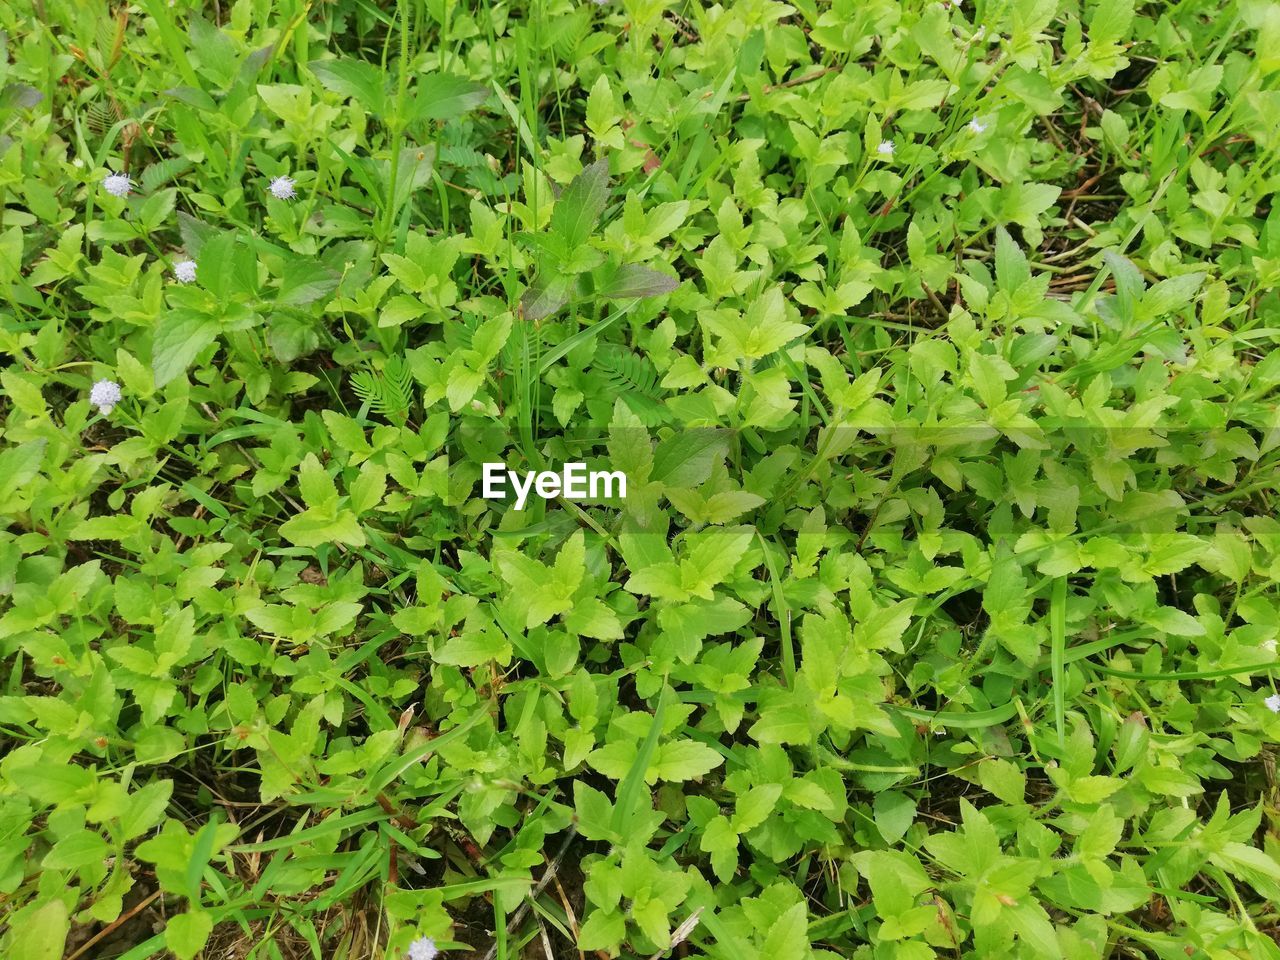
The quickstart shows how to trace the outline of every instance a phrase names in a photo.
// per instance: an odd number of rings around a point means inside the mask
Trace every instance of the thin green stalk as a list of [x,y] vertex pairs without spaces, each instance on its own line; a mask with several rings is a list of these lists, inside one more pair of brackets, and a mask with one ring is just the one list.
[[1053,583],[1050,612],[1051,645],[1051,669],[1053,693],[1054,718],[1059,749],[1065,747],[1065,678],[1066,616],[1067,585],[1065,577],[1058,577]]
[[407,94],[409,73],[410,24],[409,20],[411,3],[407,0],[398,0],[398,13],[400,24],[400,60],[395,103],[390,125],[391,132],[387,197],[383,212],[383,220],[378,232],[377,248],[380,253],[393,231],[396,213],[396,199],[399,171],[399,158],[403,146],[404,122],[404,106]]

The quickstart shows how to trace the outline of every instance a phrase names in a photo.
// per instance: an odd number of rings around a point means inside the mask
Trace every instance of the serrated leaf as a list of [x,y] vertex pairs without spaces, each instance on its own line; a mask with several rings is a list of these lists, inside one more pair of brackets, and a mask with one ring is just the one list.
[[550,230],[560,238],[567,249],[571,250],[586,242],[607,202],[609,189],[609,165],[607,160],[599,160],[585,168],[565,189],[557,200],[550,221]]
[[409,121],[446,120],[459,116],[482,105],[490,95],[489,86],[447,74],[433,74],[421,79],[409,113]]
[[216,322],[207,316],[183,311],[171,311],[162,317],[153,336],[152,367],[156,388],[162,387],[176,377],[184,373],[201,351],[215,340],[219,329]]
[[546,277],[541,277],[525,291],[520,300],[520,312],[523,319],[530,321],[536,321],[548,317],[567,303],[570,298],[574,282],[573,278],[561,275],[553,275]]
[[304,306],[327,297],[337,289],[341,279],[339,275],[327,269],[314,261],[297,259],[288,261],[285,266],[276,303],[282,306]]
[[680,782],[702,776],[724,763],[724,758],[712,748],[700,742],[689,740],[677,740],[662,745],[658,752],[658,756],[650,775],[646,776],[646,780],[650,782],[657,780]]
[[385,108],[385,87],[382,72],[372,64],[351,59],[312,60],[307,67],[326,89],[354,99],[367,111],[377,114],[383,113]]
[[637,298],[667,294],[679,287],[680,280],[638,264],[623,264],[598,291],[600,296],[611,299]]

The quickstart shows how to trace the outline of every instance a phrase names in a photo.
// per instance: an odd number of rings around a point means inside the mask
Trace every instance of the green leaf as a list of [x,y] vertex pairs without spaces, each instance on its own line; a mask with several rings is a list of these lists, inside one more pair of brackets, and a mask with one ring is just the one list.
[[607,160],[599,160],[585,168],[564,190],[556,201],[550,222],[551,232],[560,238],[567,250],[572,250],[587,241],[607,203],[609,190],[609,165]]
[[1192,272],[1162,281],[1149,288],[1141,297],[1137,313],[1138,319],[1143,320],[1161,317],[1192,305],[1196,294],[1202,285],[1207,275],[1202,272]]
[[896,917],[915,907],[917,897],[933,885],[917,858],[901,851],[894,850],[888,851],[878,850],[861,852],[853,855],[852,860],[858,872],[867,878],[877,910],[882,917]]
[[1234,841],[1226,843],[1220,851],[1210,854],[1210,860],[1236,877],[1249,884],[1265,899],[1274,902],[1280,895],[1280,863],[1262,850],[1244,843]]
[[664,685],[660,691],[649,729],[625,777],[618,788],[611,827],[615,833],[625,836],[629,831],[630,825],[643,813],[643,808],[648,806],[644,792],[648,769],[657,751],[658,742],[662,731],[662,720],[666,707],[667,689]]
[[173,782],[169,780],[160,780],[148,784],[132,794],[127,808],[120,818],[120,828],[126,840],[133,839],[152,829],[162,821],[173,790]]
[[41,864],[45,869],[76,870],[91,864],[101,864],[108,853],[108,847],[104,839],[95,831],[82,829],[58,841],[45,856]]
[[666,294],[676,289],[681,282],[677,279],[638,264],[623,264],[598,289],[599,295],[609,299],[639,298]]
[[165,945],[181,960],[192,960],[204,947],[212,931],[213,925],[212,915],[206,911],[196,910],[171,917],[166,925],[165,934]]
[[702,851],[711,854],[712,867],[717,877],[722,881],[729,881],[732,877],[738,862],[739,835],[725,816],[716,816],[707,824],[700,840],[699,847]]
[[435,650],[435,660],[440,663],[469,667],[476,667],[493,661],[503,667],[511,661],[512,647],[500,630],[493,628],[486,629],[466,629],[458,636],[450,638]]
[[527,321],[535,321],[543,319],[554,313],[568,302],[574,287],[574,278],[564,275],[555,274],[540,278],[525,290],[520,302],[520,316]]
[[698,741],[686,740],[678,740],[663,744],[659,750],[655,768],[655,776],[645,778],[650,781],[661,780],[672,782],[681,782],[700,777],[724,763],[724,758],[712,748]]
[[299,487],[306,509],[281,525],[280,534],[299,546],[316,547],[329,542],[345,543],[354,546],[363,546],[367,540],[352,509],[338,507],[339,497],[335,483],[312,453],[304,459],[299,472]]
[[887,844],[895,844],[900,841],[915,818],[917,805],[914,799],[898,791],[890,791],[877,792],[873,805],[874,820],[878,831]]
[[68,910],[64,902],[59,899],[50,901],[23,916],[22,922],[11,927],[8,960],[62,960],[70,925]]
[[234,231],[217,231],[203,243],[199,257],[199,283],[220,301],[226,301],[237,295],[245,296],[255,293],[257,288],[257,258],[251,241],[244,243]]
[[1102,0],[1093,6],[1093,12],[1088,22],[1089,26],[1088,33],[1090,44],[1107,45],[1123,40],[1128,34],[1134,16],[1135,0]]
[[139,214],[139,219],[147,229],[153,231],[159,228],[173,211],[176,201],[177,191],[174,187],[153,192],[143,204]]
[[650,940],[662,950],[667,948],[671,941],[670,921],[667,908],[663,901],[655,898],[642,901],[632,906],[631,914],[633,920]]
[[432,74],[421,80],[409,111],[409,122],[418,122],[428,120],[448,120],[468,112],[482,105],[488,98],[490,91],[489,86],[446,74]]
[[184,373],[197,356],[216,339],[219,328],[217,323],[207,316],[183,311],[171,311],[161,318],[153,336],[152,367],[156,388],[162,387],[178,376]]
[[580,830],[585,837],[595,840],[615,840],[619,835],[610,827],[614,808],[604,793],[589,786],[580,780],[575,780],[573,786],[574,803]]
[[769,929],[760,952],[760,956],[772,960],[806,960],[809,955],[809,941],[807,933],[807,912],[805,903],[801,902],[793,905],[781,914]]
[[299,488],[303,501],[308,508],[327,509],[336,505],[339,496],[335,483],[314,454],[309,453],[302,462],[299,473]]
[[789,699],[782,702],[775,703],[763,709],[758,720],[750,727],[749,734],[753,739],[762,744],[808,744],[813,740],[813,734],[806,706],[799,702]]
[[[715,428],[699,428],[681,432],[659,444],[653,454],[653,464],[649,479],[672,487],[691,488],[703,483],[710,475],[712,470],[727,454],[729,447],[729,435],[727,431]],[[646,433],[645,441],[647,447],[648,441]]]
[[1044,909],[1035,901],[1020,903],[1016,906],[1002,913],[1023,944],[1030,948],[1033,955],[1049,960],[1060,960],[1063,954],[1054,926]]
[[752,301],[744,313],[727,316],[708,313],[700,318],[701,322],[720,337],[724,361],[735,361],[743,359],[759,359],[775,352],[787,344],[808,332],[808,326],[787,319],[787,307],[780,287],[773,286]]
[[381,115],[385,110],[385,87],[382,72],[370,63],[348,59],[312,60],[307,67],[326,89],[353,99],[369,112]]
[[585,951],[601,950],[613,953],[626,935],[626,925],[624,917],[619,912],[595,909],[588,915],[579,932],[578,946]]
[[362,467],[358,476],[351,484],[349,490],[350,507],[358,515],[373,510],[381,503],[387,487],[387,475],[384,469],[367,462]]
[[1001,758],[992,758],[981,762],[978,766],[979,780],[983,788],[1008,804],[1020,804],[1025,802],[1026,782],[1026,775],[1011,761]]
[[308,510],[290,519],[279,528],[280,534],[294,544],[304,547],[318,547],[328,543],[341,543],[358,547],[366,545],[366,537],[354,513],[343,508],[330,515]]
[[327,297],[337,289],[341,278],[335,273],[326,269],[314,261],[302,260],[291,260],[286,263],[276,301],[279,306],[304,306]]
[[39,471],[48,443],[47,439],[41,438],[14,445],[0,452],[0,511],[8,500],[33,478]]
[[746,833],[763,823],[774,808],[782,793],[782,784],[762,784],[752,788],[737,801],[733,821],[733,829],[738,833]]

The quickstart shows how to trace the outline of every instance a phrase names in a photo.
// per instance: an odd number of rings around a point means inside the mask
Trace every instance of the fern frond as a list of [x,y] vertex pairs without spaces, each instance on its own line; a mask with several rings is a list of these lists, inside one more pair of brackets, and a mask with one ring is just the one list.
[[353,391],[362,403],[368,405],[372,411],[385,418],[400,420],[406,418],[413,400],[414,380],[407,364],[399,356],[387,359],[383,371],[360,370],[351,377],[351,384]]
[[355,373],[351,379],[351,385],[354,392],[360,401],[373,407],[377,405],[381,396],[380,379],[374,372],[362,370]]
[[669,421],[671,416],[664,404],[657,371],[648,359],[615,344],[601,344],[597,349],[594,370],[604,378],[604,389],[611,399],[619,397],[646,426],[653,427]]
[[88,103],[86,107],[86,114],[87,124],[94,133],[102,133],[119,119],[118,110],[110,101],[101,98]]
[[169,157],[147,166],[140,176],[139,181],[142,191],[148,193],[153,191],[188,171],[193,165],[190,160],[180,157]]
[[386,383],[388,407],[398,413],[407,414],[413,400],[414,379],[407,364],[401,357],[392,357],[387,362],[383,372],[384,383]]
[[654,399],[659,399],[658,375],[649,360],[621,347],[611,344],[603,344],[597,349],[595,367],[605,376],[611,390],[616,393],[635,391]]
[[439,148],[438,161],[443,165],[467,168],[488,168],[488,163],[484,155],[474,148],[467,145],[444,145]]

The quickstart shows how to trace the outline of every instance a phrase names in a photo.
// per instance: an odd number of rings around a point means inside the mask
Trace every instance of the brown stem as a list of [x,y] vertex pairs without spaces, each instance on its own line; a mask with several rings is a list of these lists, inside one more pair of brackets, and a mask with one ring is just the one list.
[[85,954],[89,949],[140,912],[161,896],[161,891],[157,890],[149,896],[112,922],[87,941],[65,960],[75,960]]

